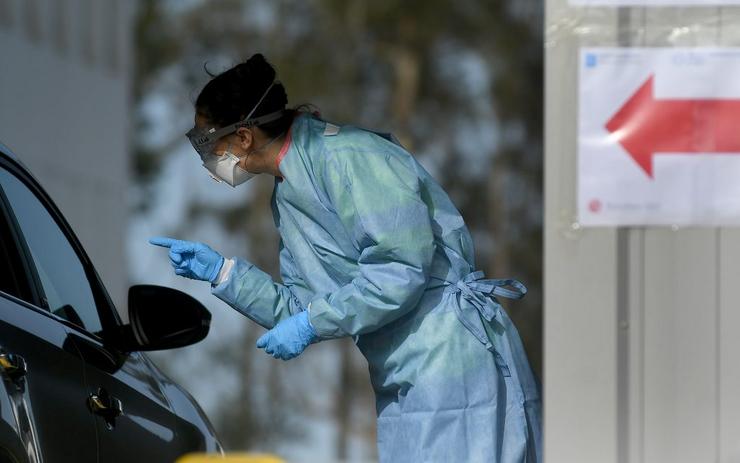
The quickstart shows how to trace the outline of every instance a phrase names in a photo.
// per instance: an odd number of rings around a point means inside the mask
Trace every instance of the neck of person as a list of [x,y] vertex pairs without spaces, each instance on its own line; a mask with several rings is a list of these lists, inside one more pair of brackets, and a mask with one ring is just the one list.
[[286,134],[282,134],[274,138],[261,134],[255,137],[255,152],[251,155],[260,157],[261,171],[270,174],[276,177],[282,178],[283,176],[279,169],[278,162],[278,158],[286,138]]

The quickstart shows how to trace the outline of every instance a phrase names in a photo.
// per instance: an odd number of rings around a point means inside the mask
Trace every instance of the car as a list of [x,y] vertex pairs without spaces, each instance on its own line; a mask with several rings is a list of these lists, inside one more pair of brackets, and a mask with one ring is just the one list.
[[144,351],[178,348],[200,341],[208,334],[211,313],[194,298],[173,289],[149,285],[132,286],[129,290],[128,305],[129,324],[123,322],[94,267],[69,225],[40,184],[9,149],[0,143],[0,375],[2,382],[0,393],[0,463],[9,462],[173,462],[180,456],[191,452],[224,453],[208,417],[189,393],[169,378],[145,355]]

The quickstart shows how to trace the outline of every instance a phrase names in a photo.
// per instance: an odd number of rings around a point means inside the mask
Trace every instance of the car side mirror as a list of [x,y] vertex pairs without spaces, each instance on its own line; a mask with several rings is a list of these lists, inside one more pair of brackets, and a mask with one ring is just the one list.
[[146,351],[170,349],[186,346],[199,342],[207,336],[210,326],[211,314],[199,301],[180,291],[165,287],[150,285],[136,285],[130,287],[128,297],[129,319],[130,323],[121,327],[118,338],[118,347],[126,351]]

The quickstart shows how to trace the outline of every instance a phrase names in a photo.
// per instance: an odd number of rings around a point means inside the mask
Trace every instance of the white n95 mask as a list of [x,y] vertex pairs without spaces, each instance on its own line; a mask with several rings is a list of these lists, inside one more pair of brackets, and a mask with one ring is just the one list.
[[254,177],[256,174],[246,171],[238,165],[239,161],[238,157],[232,153],[227,151],[223,155],[219,156],[211,154],[202,155],[203,165],[209,172],[214,179],[220,182],[224,182],[234,187],[241,184]]

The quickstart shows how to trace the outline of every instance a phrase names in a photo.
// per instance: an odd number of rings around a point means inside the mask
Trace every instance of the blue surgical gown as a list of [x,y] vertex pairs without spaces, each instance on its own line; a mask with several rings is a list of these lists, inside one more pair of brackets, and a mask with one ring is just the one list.
[[517,296],[516,289],[503,289],[500,280],[487,280],[475,269],[473,241],[462,217],[440,185],[392,137],[350,126],[336,126],[307,113],[295,117],[278,162],[283,178],[276,178],[271,204],[275,223],[280,235],[280,267],[282,282],[278,282],[246,260],[237,258],[226,280],[211,290],[215,295],[265,328],[308,307],[311,322],[321,339],[352,336],[368,363],[372,385],[376,396],[378,452],[381,462],[541,462],[541,405],[539,387],[528,362],[518,333],[496,296]]

